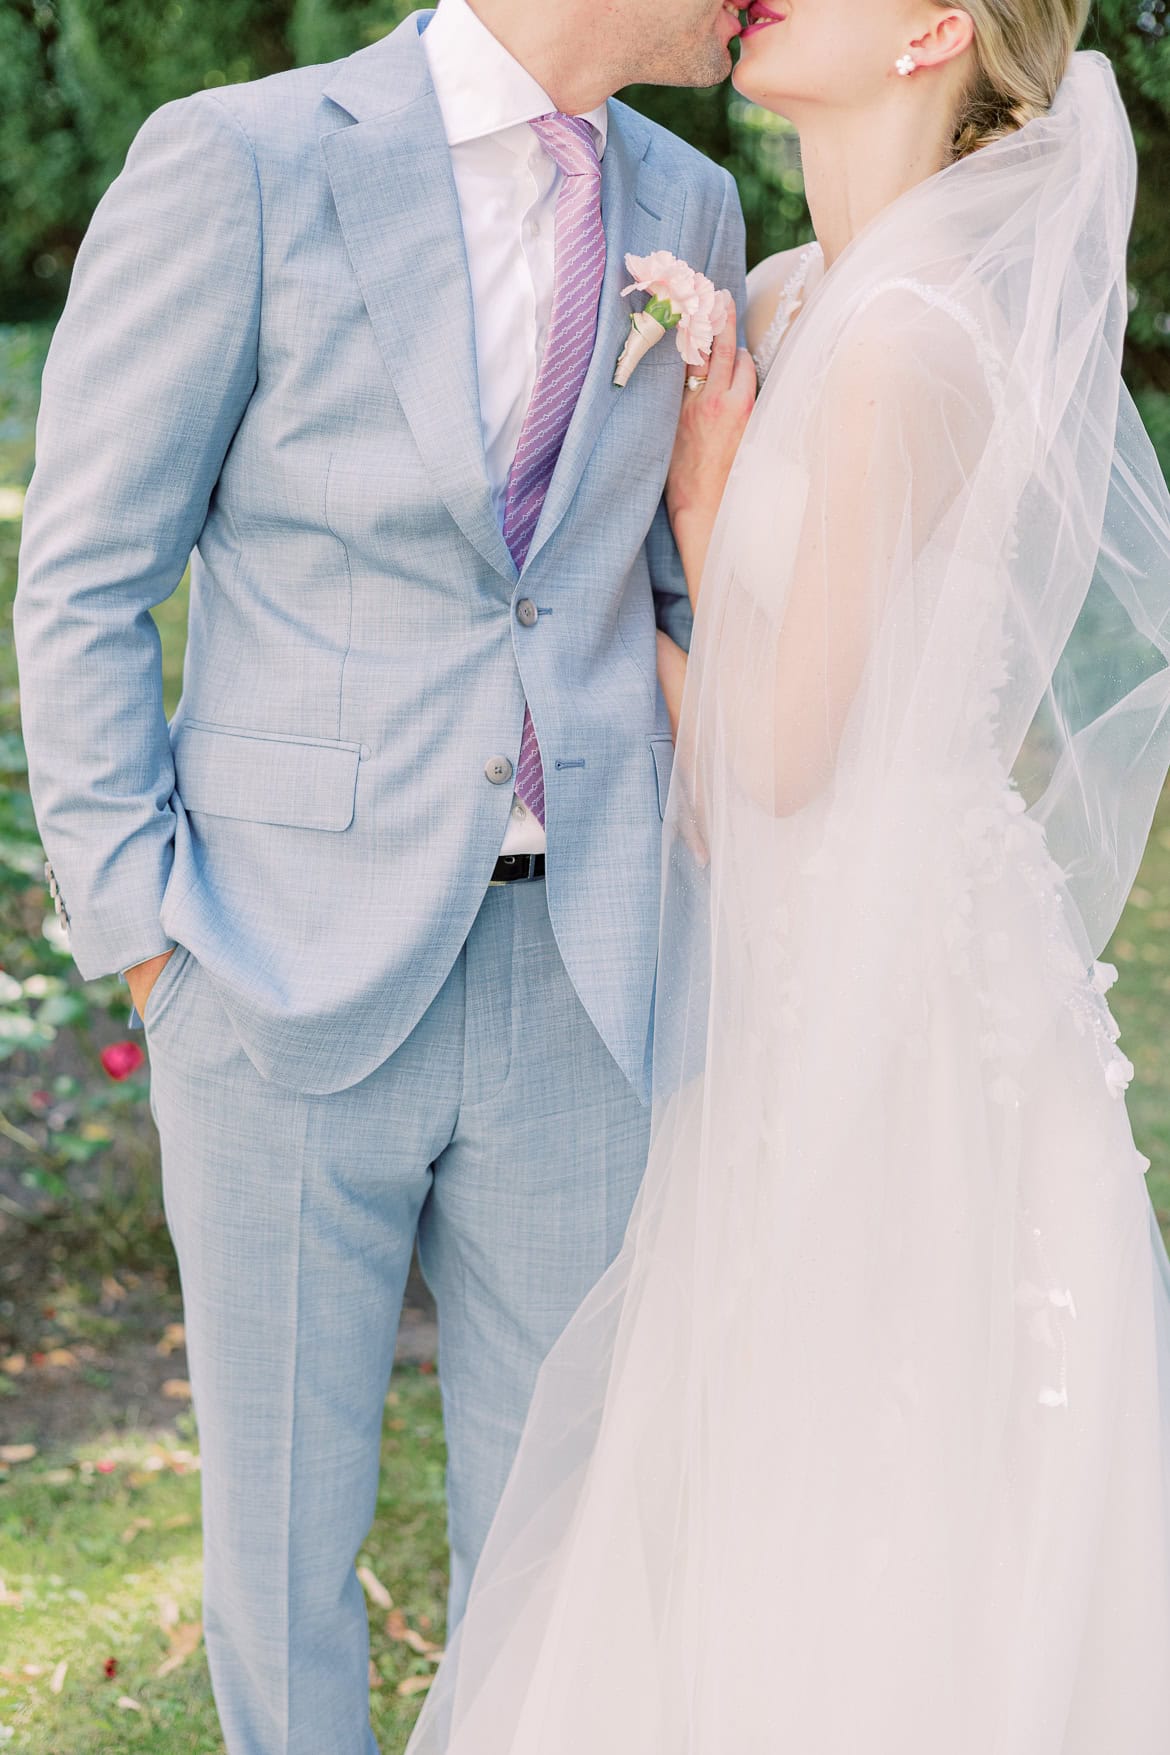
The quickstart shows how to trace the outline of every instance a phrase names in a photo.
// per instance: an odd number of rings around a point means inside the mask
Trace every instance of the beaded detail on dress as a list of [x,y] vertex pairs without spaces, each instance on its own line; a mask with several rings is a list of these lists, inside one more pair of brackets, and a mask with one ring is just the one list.
[[820,256],[820,244],[813,243],[803,249],[791,274],[784,284],[775,313],[757,348],[751,353],[761,385],[774,362],[782,341],[803,300],[808,271],[814,259]]

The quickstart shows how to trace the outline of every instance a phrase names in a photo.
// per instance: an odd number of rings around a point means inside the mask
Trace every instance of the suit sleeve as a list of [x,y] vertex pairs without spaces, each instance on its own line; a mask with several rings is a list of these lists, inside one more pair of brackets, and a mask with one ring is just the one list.
[[172,859],[174,770],[163,704],[160,645],[150,609],[175,592],[199,536],[222,463],[256,383],[261,259],[261,209],[256,163],[248,140],[219,99],[203,94],[166,106],[146,123],[90,225],[46,367],[37,432],[37,462],[26,505],[14,622],[31,790],[43,841],[68,918],[73,955],[86,979],[119,970],[169,948],[158,917]]
[[[684,573],[668,520],[664,502],[658,508],[646,543],[658,626],[680,646],[689,650],[693,621]],[[704,272],[718,288],[728,288],[734,295],[741,332],[746,305],[745,276],[745,228],[737,189],[733,178],[724,171],[722,202]]]

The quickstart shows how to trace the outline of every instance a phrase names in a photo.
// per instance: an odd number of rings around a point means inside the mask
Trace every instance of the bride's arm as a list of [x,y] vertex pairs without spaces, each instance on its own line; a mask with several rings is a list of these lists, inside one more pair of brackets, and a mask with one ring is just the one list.
[[[968,337],[949,317],[912,294],[894,292],[875,301],[838,342],[819,381],[811,408],[781,446],[778,435],[758,426],[749,442],[756,447],[732,523],[722,528],[708,568],[708,584],[723,600],[710,686],[717,704],[723,752],[742,790],[772,816],[792,816],[826,793],[837,773],[846,727],[856,711],[866,713],[863,734],[871,747],[893,737],[902,709],[884,692],[898,687],[888,652],[870,690],[862,685],[892,606],[924,640],[948,556],[955,558],[965,494],[985,449],[990,416],[986,387]],[[786,473],[805,487],[798,502],[782,486]]]
[[[693,611],[697,609],[703,567],[726,482],[755,399],[756,375],[749,353],[737,348],[735,309],[713,348],[705,387],[698,391],[684,389],[679,425],[666,488],[666,505],[683,568]],[[666,700],[673,730],[677,728],[686,671],[686,654],[668,636],[659,633],[659,679]]]

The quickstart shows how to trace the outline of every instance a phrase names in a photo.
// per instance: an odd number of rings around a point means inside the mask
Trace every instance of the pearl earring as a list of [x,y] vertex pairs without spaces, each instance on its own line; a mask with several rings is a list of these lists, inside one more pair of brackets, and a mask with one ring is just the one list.
[[912,54],[903,53],[895,63],[896,72],[901,76],[910,76],[916,69],[917,64]]

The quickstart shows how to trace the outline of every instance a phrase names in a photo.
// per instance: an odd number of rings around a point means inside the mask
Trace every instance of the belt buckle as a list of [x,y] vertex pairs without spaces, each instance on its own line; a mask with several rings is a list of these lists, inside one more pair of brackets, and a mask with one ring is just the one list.
[[517,870],[515,874],[507,878],[489,880],[489,887],[508,887],[515,882],[528,881],[534,880],[536,873],[536,862],[539,855],[518,855],[500,856],[516,863],[519,866],[526,864],[527,870]]

